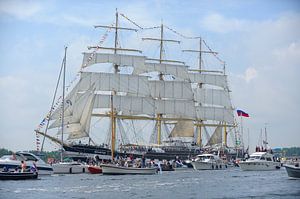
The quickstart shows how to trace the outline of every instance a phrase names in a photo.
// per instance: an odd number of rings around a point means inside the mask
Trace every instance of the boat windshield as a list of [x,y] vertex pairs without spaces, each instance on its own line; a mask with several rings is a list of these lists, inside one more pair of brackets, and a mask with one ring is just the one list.
[[2,160],[16,160],[20,161],[24,159],[23,158],[17,155],[13,156],[14,155],[5,155],[0,158]]
[[197,156],[199,157],[196,159],[201,160],[213,159],[213,156]]
[[26,158],[26,161],[38,161],[36,160],[38,159],[33,156],[32,155],[23,153],[22,155]]

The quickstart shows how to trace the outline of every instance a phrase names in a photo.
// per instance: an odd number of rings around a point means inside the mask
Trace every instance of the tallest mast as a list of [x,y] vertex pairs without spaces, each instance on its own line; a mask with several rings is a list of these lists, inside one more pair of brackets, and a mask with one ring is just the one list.
[[[199,71],[197,72],[201,73],[205,70],[202,69],[202,53],[210,53],[217,54],[217,52],[210,51],[206,51],[202,50],[202,39],[201,37],[197,37],[195,38],[199,39],[199,50],[181,50],[184,52],[188,52],[199,53],[199,60],[198,67],[200,68],[193,71]],[[196,123],[198,131],[197,141],[197,145],[201,147],[202,143],[202,122],[204,121],[200,120]],[[199,83],[198,86],[200,88],[202,88],[202,83]],[[209,71],[204,71],[207,72],[211,72]]]
[[[169,42],[180,43],[180,41],[174,40],[164,39],[164,26],[162,22],[161,25],[161,26],[156,28],[160,28],[160,38],[142,38],[142,40],[160,41],[160,50],[159,59],[147,59],[153,61],[157,61],[161,64],[164,62],[171,62],[184,64],[184,62],[172,60],[168,60],[163,57],[164,46],[164,42]],[[160,145],[161,143],[161,128],[162,114],[158,113],[160,114],[157,114],[157,124],[156,122],[157,130],[157,144]],[[159,79],[160,81],[164,81],[162,72],[159,75]]]
[[[119,14],[117,9],[116,8],[115,19],[115,23],[110,26],[100,25],[93,26],[96,28],[101,28],[114,29],[115,31],[114,46],[113,48],[109,47],[91,46],[87,48],[90,49],[96,49],[111,50],[115,53],[113,54],[118,54],[118,51],[127,51],[143,53],[139,50],[133,49],[127,49],[119,47],[118,46],[118,31],[121,30],[126,30],[133,31],[137,32],[138,30],[137,29],[121,27],[119,25]],[[111,106],[110,114],[111,120],[111,149],[112,161],[114,158],[115,145],[116,125],[116,113],[113,106],[113,96],[117,94],[116,93],[115,91],[111,91],[111,96],[110,100]],[[113,66],[114,66],[114,72],[115,74],[119,72],[119,68],[118,70],[119,65],[115,63]]]

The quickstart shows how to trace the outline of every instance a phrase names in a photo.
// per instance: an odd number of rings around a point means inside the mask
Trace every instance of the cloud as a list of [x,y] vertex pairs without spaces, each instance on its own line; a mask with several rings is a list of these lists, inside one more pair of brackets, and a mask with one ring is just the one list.
[[249,21],[233,18],[226,18],[220,14],[216,13],[214,13],[204,17],[201,21],[201,26],[210,31],[215,32],[221,33],[225,33],[233,31],[241,31],[245,30],[245,26],[248,25]]
[[237,76],[243,79],[247,82],[248,82],[253,79],[257,77],[257,70],[255,68],[251,67],[247,68],[244,75],[239,75]]
[[1,1],[0,2],[0,14],[2,13],[20,19],[25,19],[30,18],[37,14],[38,13],[43,10],[43,9],[41,5],[38,1],[33,1],[9,0],[3,0]]

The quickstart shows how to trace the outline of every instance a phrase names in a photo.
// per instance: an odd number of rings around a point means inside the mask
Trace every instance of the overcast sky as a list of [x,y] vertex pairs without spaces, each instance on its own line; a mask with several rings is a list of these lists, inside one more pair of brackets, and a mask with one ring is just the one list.
[[[113,23],[116,8],[128,17],[144,27],[160,25],[161,21],[168,26],[183,34],[191,36],[200,36],[209,44],[211,48],[219,53],[219,57],[226,61],[230,84],[232,101],[235,107],[249,113],[250,118],[244,118],[244,127],[250,136],[250,147],[254,148],[258,141],[261,128],[267,123],[268,139],[271,147],[283,147],[300,146],[300,40],[300,1],[285,0],[231,1],[227,0],[221,1],[184,1],[180,0],[158,1],[140,1],[136,0],[122,1],[30,1],[0,0],[0,89],[1,93],[0,102],[0,148],[4,147],[13,150],[31,150],[36,148],[34,130],[49,110],[65,45],[69,46],[68,57],[68,81],[72,80],[80,68],[82,59],[81,53],[86,50],[86,46],[98,43],[105,30],[94,29],[93,26],[98,24],[109,25]],[[132,34],[129,39],[121,38],[128,48],[142,46]],[[166,55],[172,56],[172,45],[166,49]],[[244,138],[247,145],[248,137],[245,132]],[[199,44],[195,42],[195,49]]]

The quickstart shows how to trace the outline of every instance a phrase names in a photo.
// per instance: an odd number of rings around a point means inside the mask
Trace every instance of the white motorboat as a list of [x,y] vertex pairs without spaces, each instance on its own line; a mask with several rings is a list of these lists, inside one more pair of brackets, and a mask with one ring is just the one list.
[[280,169],[281,165],[281,163],[276,161],[274,157],[271,153],[267,152],[256,152],[252,154],[251,154],[249,159],[247,159],[244,161],[240,161],[239,164],[240,168],[245,171],[252,171],[269,170],[273,170]]
[[42,159],[35,155],[31,153],[27,152],[17,152],[16,154],[12,155],[6,155],[1,157],[0,160],[0,169],[4,170],[2,169],[6,168],[10,171],[16,170],[15,169],[20,167],[21,163],[22,160],[26,162],[27,168],[28,169],[30,169],[33,165],[34,161],[36,165],[38,172],[39,175],[49,175],[53,174],[53,170],[52,166],[44,162]]
[[298,164],[292,165],[284,165],[284,167],[285,167],[289,177],[298,178],[300,178],[300,171],[299,162]]
[[102,168],[102,172],[103,174],[112,175],[119,175],[130,174],[134,174],[147,175],[156,174],[157,170],[157,168],[146,168],[128,167],[120,166],[109,164],[101,164],[100,167]]
[[53,167],[54,174],[73,174],[84,173],[88,173],[88,165],[85,165],[81,163],[77,162],[60,162],[52,165]]
[[212,154],[200,154],[202,155],[198,155],[191,163],[192,164],[194,169],[197,170],[210,170],[219,169],[223,169],[227,168],[227,167],[219,156]]

